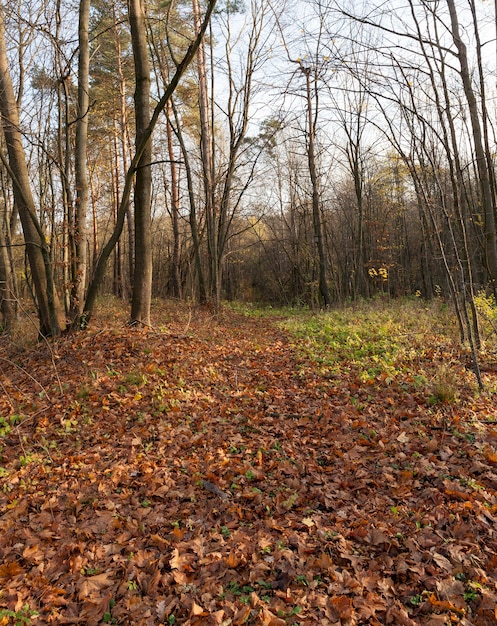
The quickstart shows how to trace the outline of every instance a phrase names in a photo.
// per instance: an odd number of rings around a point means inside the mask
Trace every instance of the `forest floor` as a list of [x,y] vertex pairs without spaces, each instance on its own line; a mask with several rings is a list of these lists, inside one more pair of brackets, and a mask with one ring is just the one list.
[[0,378],[0,624],[255,625],[273,626],[497,624],[497,362],[491,347],[481,356],[486,392],[478,392],[465,350],[454,340],[450,317],[441,305],[403,304],[403,320],[383,303],[323,315],[247,312],[224,309],[218,314],[177,304],[156,306],[153,329],[127,328],[123,314],[109,305],[89,329],[49,343],[1,339]]

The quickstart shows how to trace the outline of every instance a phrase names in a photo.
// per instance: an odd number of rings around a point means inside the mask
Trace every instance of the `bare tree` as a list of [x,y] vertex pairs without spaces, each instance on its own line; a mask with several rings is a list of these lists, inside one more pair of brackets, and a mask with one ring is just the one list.
[[[234,220],[244,195],[253,179],[254,172],[262,147],[257,151],[245,149],[253,97],[257,89],[257,74],[268,60],[274,37],[269,27],[272,19],[272,12],[268,0],[252,0],[246,14],[246,25],[240,33],[232,33],[232,16],[229,2],[225,12],[219,14],[225,39],[225,52],[223,56],[225,64],[225,75],[228,85],[226,104],[216,103],[224,113],[227,130],[227,148],[225,154],[217,147],[221,170],[217,177],[220,190],[219,194],[217,218],[212,225],[208,219],[207,226],[215,227],[215,232],[207,237],[217,240],[214,247],[217,253],[215,261],[217,267],[213,271],[216,279],[215,290],[216,303],[219,304],[223,275],[223,267]],[[238,47],[240,47],[237,70],[233,61]],[[242,36],[246,33],[246,42]]]
[[72,256],[71,260],[72,280],[70,317],[79,319],[83,312],[87,269],[87,228],[86,224],[88,204],[88,188],[87,161],[88,133],[89,98],[89,65],[90,59],[88,30],[89,26],[90,0],[81,0],[79,10],[79,44],[78,67],[78,96],[75,147],[75,169],[76,201],[74,213],[74,223],[69,225],[72,230]]
[[[321,180],[318,172],[317,133],[320,110],[320,86],[328,60],[323,60],[322,39],[325,32],[324,28],[325,24],[321,12],[323,8],[319,5],[316,32],[311,35],[307,34],[303,37],[301,45],[307,51],[304,55],[296,57],[291,51],[286,41],[283,42],[287,58],[290,63],[297,66],[297,71],[292,74],[291,82],[297,74],[304,77],[304,108],[306,124],[305,130],[306,142],[305,150],[311,187],[311,206],[315,249],[317,257],[318,277],[318,291],[320,304],[328,308],[331,304],[328,282],[328,261],[326,250],[321,201]],[[279,19],[278,24],[281,33],[284,38],[281,22]],[[308,45],[312,45],[313,49],[308,51]]]
[[[211,102],[209,98],[209,87],[207,71],[206,48],[205,40],[203,40],[198,47],[196,58],[199,92],[198,90],[200,125],[200,150],[202,166],[205,209],[208,249],[210,288],[210,295],[215,295],[216,303],[219,296],[220,282],[218,272],[218,243],[216,231],[216,212],[213,129]],[[200,22],[200,7],[199,0],[193,0],[192,4],[195,28],[198,30]]]
[[[446,0],[450,16],[451,32],[457,51],[457,56],[460,66],[460,75],[469,110],[476,161],[480,184],[483,209],[485,217],[486,259],[490,277],[495,287],[497,279],[497,237],[495,215],[496,207],[494,201],[494,194],[492,188],[492,175],[488,167],[491,162],[487,157],[478,107],[476,95],[473,88],[472,79],[469,65],[467,48],[461,36],[457,10],[454,0]],[[476,26],[474,31],[478,31]]]
[[4,197],[0,199],[0,313],[2,317],[2,331],[10,331],[16,318],[16,296],[12,279],[12,272],[10,258],[8,252],[7,241],[10,241],[10,237],[6,236],[9,230],[9,223],[7,211],[7,204]]
[[[307,114],[307,156],[312,188],[312,211],[315,242],[318,254],[319,278],[319,291],[322,303],[326,307],[330,307],[331,301],[328,287],[327,268],[327,260],[325,251],[322,221],[319,183],[317,171],[315,144],[315,139],[319,108],[317,104],[314,106],[312,91],[311,75],[312,69],[300,63],[300,68],[305,76],[306,92]],[[314,90],[315,98],[317,97],[317,83],[316,70],[314,70],[313,75]]]
[[187,49],[182,59],[178,64],[174,73],[162,96],[156,105],[147,126],[143,131],[141,141],[137,146],[132,160],[126,174],[114,229],[109,239],[101,250],[95,266],[93,276],[88,289],[85,305],[85,311],[82,321],[83,325],[87,324],[91,316],[95,303],[98,290],[104,277],[107,260],[112,252],[122,232],[134,178],[145,150],[160,117],[167,103],[172,96],[181,78],[193,59],[206,31],[217,0],[210,0],[199,30],[196,34],[194,39]]
[[[150,311],[152,284],[151,211],[151,196],[152,174],[151,168],[152,154],[152,141],[150,136],[143,147],[142,153],[136,165],[134,196],[135,252],[131,314],[131,322],[150,326]],[[150,122],[150,66],[148,54],[147,31],[144,4],[144,0],[129,0],[129,15],[135,71],[135,92],[134,96],[135,106],[136,147],[140,147]]]
[[8,60],[5,38],[4,9],[0,3],[0,110],[8,157],[8,162],[2,154],[2,159],[9,172],[13,184],[15,201],[18,209],[23,230],[27,254],[31,270],[40,324],[39,331],[42,336],[56,336],[65,328],[65,317],[60,306],[54,283],[53,272],[50,256],[45,237],[36,213],[36,208],[31,189],[27,163],[20,128],[18,106],[13,87]]

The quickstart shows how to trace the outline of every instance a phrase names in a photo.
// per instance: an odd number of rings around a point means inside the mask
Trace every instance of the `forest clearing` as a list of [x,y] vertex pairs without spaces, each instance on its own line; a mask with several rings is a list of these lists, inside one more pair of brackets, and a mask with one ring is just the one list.
[[218,313],[185,304],[155,303],[152,328],[128,328],[121,304],[101,306],[91,328],[38,344],[24,335],[2,340],[0,428],[0,624],[186,624],[290,626],[376,624],[443,624],[488,625],[497,623],[497,471],[496,335],[488,331],[480,362],[485,391],[479,393],[469,359],[454,333],[455,322],[443,301],[427,304],[417,299],[396,302],[384,300],[341,308],[327,313],[242,307],[224,308]]

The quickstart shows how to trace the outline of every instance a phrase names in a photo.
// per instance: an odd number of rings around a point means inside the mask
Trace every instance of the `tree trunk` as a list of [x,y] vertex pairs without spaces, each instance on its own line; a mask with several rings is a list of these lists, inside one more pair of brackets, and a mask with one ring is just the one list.
[[310,76],[310,69],[301,67],[306,77],[307,111],[308,117],[308,140],[307,153],[309,170],[312,186],[312,211],[314,231],[314,236],[318,254],[319,274],[319,292],[322,303],[325,307],[329,307],[331,304],[327,281],[327,268],[321,219],[321,215],[319,193],[314,144],[315,136],[315,116],[313,112]]
[[[61,46],[55,46],[55,67],[58,77],[56,85],[57,103],[57,163],[60,176],[60,189],[62,205],[64,214],[62,230],[62,250],[61,250],[63,297],[65,313],[70,313],[70,286],[72,282],[71,269],[72,260],[75,256],[73,244],[73,198],[71,186],[72,147],[69,110],[70,106],[69,83],[69,75],[67,71],[67,62]],[[54,41],[61,41],[62,20],[61,11],[61,0],[57,0],[55,8],[55,26]],[[55,234],[55,218],[52,213],[51,228],[51,238],[52,242]],[[50,172],[51,189],[53,193],[55,186],[52,172]]]
[[170,164],[171,184],[171,213],[173,237],[173,251],[171,263],[171,271],[170,276],[173,293],[176,298],[181,298],[182,293],[180,271],[180,232],[179,228],[180,210],[180,199],[179,194],[177,170],[174,151],[171,123],[172,109],[170,100],[167,105],[166,114],[168,120],[166,130],[167,134],[168,152]]
[[470,115],[472,133],[481,193],[481,198],[485,220],[486,258],[487,266],[494,288],[497,280],[497,240],[494,203],[490,176],[487,165],[487,156],[485,152],[476,96],[473,90],[472,79],[468,63],[467,49],[460,36],[457,12],[454,0],[447,0],[447,5],[450,13],[452,38],[457,49],[461,77]]
[[102,250],[95,266],[93,277],[88,289],[85,305],[85,312],[82,322],[83,326],[88,325],[95,303],[99,287],[104,277],[106,264],[121,234],[128,209],[129,201],[133,179],[136,171],[152,135],[158,120],[167,103],[173,94],[181,78],[193,59],[206,31],[211,16],[216,4],[216,0],[210,0],[207,7],[202,24],[194,40],[189,46],[182,60],[177,67],[175,73],[155,108],[149,123],[142,133],[141,141],[137,146],[135,154],[126,173],[122,195],[118,210],[116,224],[112,234]]
[[194,189],[193,176],[188,154],[188,150],[185,144],[179,121],[179,116],[173,100],[172,103],[172,110],[174,114],[176,125],[176,134],[182,153],[187,181],[187,185],[190,209],[189,221],[192,238],[193,254],[199,292],[198,296],[200,304],[205,305],[207,302],[207,293],[206,286],[201,258],[201,252],[200,248],[201,242],[198,227],[197,218],[196,201]]
[[16,318],[15,295],[11,279],[12,275],[7,245],[6,229],[8,228],[8,222],[5,201],[1,200],[2,211],[0,213],[0,313],[2,317],[1,330],[8,332],[10,331]]
[[[205,45],[203,40],[197,51],[197,69],[199,85],[200,142],[200,148],[202,160],[207,234],[209,265],[209,296],[214,296],[216,307],[219,303],[220,291],[220,281],[218,273],[218,246],[216,218],[214,172],[212,144],[212,132],[208,90]],[[193,9],[195,28],[199,29],[200,19],[200,9],[199,0],[193,0]]]
[[[120,132],[117,132],[121,142],[122,163],[124,167],[124,171],[128,170],[132,146],[127,110],[127,87],[123,69],[122,51],[121,42],[117,26],[118,22],[114,5],[114,27],[113,31],[116,50],[118,76],[119,80],[120,110]],[[128,237],[127,248],[122,246],[123,250],[121,254],[119,242],[118,247],[119,262],[121,265],[122,285],[121,289],[123,298],[129,299],[131,293],[132,287],[134,267],[134,235],[133,222],[129,200],[126,209],[126,221]],[[116,172],[117,190],[121,188],[119,172],[116,165]],[[124,269],[124,263],[122,255],[126,253],[126,261],[127,277]],[[119,204],[119,193],[116,197],[116,208]]]
[[[151,171],[152,149],[152,142],[150,138],[144,149],[137,165],[134,194],[135,255],[131,312],[131,324],[137,324],[150,325],[150,314],[152,283],[151,208],[151,190],[152,180]],[[151,81],[147,42],[146,21],[143,0],[129,0],[129,16],[136,81],[134,98],[135,108],[136,147],[140,145],[150,121],[150,89]]]
[[33,282],[39,318],[39,333],[44,336],[58,335],[65,327],[65,320],[54,288],[52,269],[49,253],[37,215],[31,190],[28,169],[20,130],[18,109],[11,78],[6,47],[3,6],[0,2],[0,111],[9,160],[8,167],[13,183],[14,196],[20,216]]
[[79,16],[79,54],[78,77],[78,100],[76,130],[75,163],[76,201],[73,227],[74,256],[71,260],[72,279],[70,318],[79,320],[83,312],[87,265],[87,231],[86,220],[88,204],[87,146],[88,142],[89,82],[89,51],[88,28],[90,8],[90,0],[81,0]]

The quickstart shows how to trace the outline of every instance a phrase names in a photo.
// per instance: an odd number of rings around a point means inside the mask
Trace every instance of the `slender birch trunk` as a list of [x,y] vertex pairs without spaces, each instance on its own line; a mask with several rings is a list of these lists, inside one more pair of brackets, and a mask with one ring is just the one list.
[[88,129],[89,97],[89,38],[88,34],[90,7],[90,0],[81,0],[79,14],[79,51],[78,74],[78,100],[76,130],[75,165],[76,200],[73,226],[74,256],[71,261],[72,279],[70,318],[79,320],[83,312],[87,269],[87,218],[89,187],[88,183],[87,164]]

